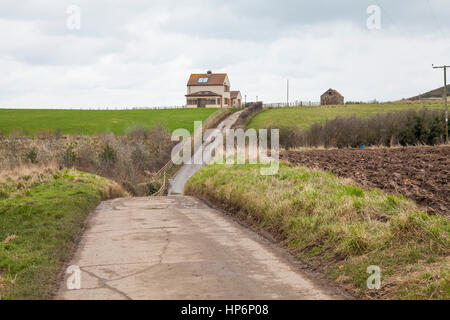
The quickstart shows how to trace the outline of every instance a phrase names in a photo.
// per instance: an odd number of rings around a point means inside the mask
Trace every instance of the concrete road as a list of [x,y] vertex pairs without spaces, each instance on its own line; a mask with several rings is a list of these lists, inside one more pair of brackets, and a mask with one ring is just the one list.
[[[177,172],[169,181],[168,195],[173,195],[182,194],[185,185],[189,178],[195,174],[200,168],[204,166],[204,163],[208,163],[210,160],[210,156],[203,159],[203,164],[184,164]],[[223,134],[226,129],[230,129],[237,119],[242,111],[239,111],[232,114],[224,120],[218,125],[217,129],[222,130]],[[196,150],[195,149],[193,158],[196,159],[198,155],[202,153],[202,149],[200,148]],[[207,143],[203,143],[203,150],[209,144]],[[208,140],[209,135],[206,135],[203,140]]]
[[182,196],[141,198],[125,198],[103,202],[90,217],[87,228],[70,264],[81,268],[81,290],[67,290],[66,279],[61,283],[56,299],[281,299],[325,299],[342,298],[329,288],[325,288],[310,279],[298,265],[292,262],[278,249],[265,239],[237,223],[229,217],[194,198]]

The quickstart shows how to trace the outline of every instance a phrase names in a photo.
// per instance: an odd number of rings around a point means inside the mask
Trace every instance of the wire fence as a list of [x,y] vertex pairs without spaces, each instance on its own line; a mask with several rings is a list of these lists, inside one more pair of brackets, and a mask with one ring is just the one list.
[[263,107],[266,108],[278,108],[289,107],[308,106],[320,106],[320,102],[316,101],[294,101],[287,103],[288,102],[274,103],[267,103],[263,104]]
[[188,107],[185,105],[178,106],[155,106],[151,107],[133,106],[107,106],[85,107],[29,107],[0,107],[0,109],[25,109],[30,110],[34,109],[57,110],[139,110],[174,109],[182,109]]

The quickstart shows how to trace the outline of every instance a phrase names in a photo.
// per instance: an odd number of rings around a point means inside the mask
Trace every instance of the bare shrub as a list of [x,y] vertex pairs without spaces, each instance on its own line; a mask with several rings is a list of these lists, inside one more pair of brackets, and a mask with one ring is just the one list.
[[98,167],[98,160],[97,162],[96,152],[94,148],[91,144],[87,143],[84,143],[80,146],[79,146],[75,152],[75,167],[79,169],[80,170],[91,172],[95,171],[94,168]]
[[243,112],[240,114],[233,127],[238,128],[238,127],[242,127],[252,119],[258,113],[262,110],[263,106],[262,102],[256,102],[245,108]]
[[61,164],[64,167],[68,168],[72,168],[74,165],[76,161],[76,156],[73,150],[73,146],[69,146],[64,152],[62,155]]
[[57,139],[61,139],[63,137],[63,133],[61,128],[57,128],[55,131],[55,138]]
[[30,150],[26,155],[26,160],[30,161],[33,164],[39,163],[38,162],[37,158],[38,156],[36,149],[35,150],[34,148]]
[[46,129],[46,130],[39,131],[34,134],[35,138],[45,140],[52,139],[54,137],[53,134],[50,129]]
[[162,127],[157,126],[151,129],[136,128],[130,131],[127,136],[116,136],[112,134],[104,134],[97,136],[66,136],[62,139],[56,139],[57,135],[43,135],[37,138],[14,136],[14,139],[5,139],[0,145],[0,170],[11,170],[25,166],[43,166],[49,163],[55,163],[60,168],[74,168],[79,170],[97,174],[114,180],[127,189],[133,195],[147,195],[149,191],[146,185],[149,181],[152,172],[156,172],[170,160],[171,150],[175,142],[171,141],[169,133]]
[[367,118],[354,116],[350,117],[338,117],[332,120],[329,120],[324,123],[315,123],[307,130],[302,130],[294,127],[280,128],[280,145],[286,148],[317,146],[345,148],[346,147],[357,147],[363,145],[372,146],[415,145],[431,145],[440,144],[445,142],[445,119],[443,110],[431,110],[424,108],[419,110],[409,110],[393,113],[379,114]]
[[113,148],[107,143],[104,147],[102,151],[99,155],[99,158],[101,166],[100,169],[103,175],[110,176],[113,172],[111,171],[115,166],[117,162],[117,153],[115,149]]
[[132,126],[127,128],[125,131],[126,136],[127,136],[132,139],[137,140],[144,140],[149,138],[150,136],[150,130],[147,128],[143,126],[135,125]]

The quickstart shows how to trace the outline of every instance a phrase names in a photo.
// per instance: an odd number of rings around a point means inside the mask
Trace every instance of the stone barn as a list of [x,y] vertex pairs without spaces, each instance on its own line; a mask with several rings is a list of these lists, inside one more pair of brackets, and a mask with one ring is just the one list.
[[320,104],[323,105],[340,105],[344,104],[344,98],[339,92],[335,90],[330,88],[326,92],[321,95]]

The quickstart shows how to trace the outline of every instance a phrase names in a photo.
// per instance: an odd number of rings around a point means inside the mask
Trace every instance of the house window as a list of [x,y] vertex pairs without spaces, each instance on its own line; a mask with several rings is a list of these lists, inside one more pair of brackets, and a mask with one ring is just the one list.
[[217,100],[217,104],[220,105],[221,105],[221,98],[218,98]]
[[187,104],[190,105],[197,105],[197,99],[187,99]]
[[214,98],[208,98],[206,102],[208,105],[215,105],[216,103],[216,99]]
[[226,97],[224,101],[225,105],[228,105],[229,99],[227,98]]
[[224,90],[225,92],[229,92],[230,88],[228,85],[224,85]]
[[198,83],[207,83],[208,82],[208,78],[206,77],[202,77],[198,79]]

